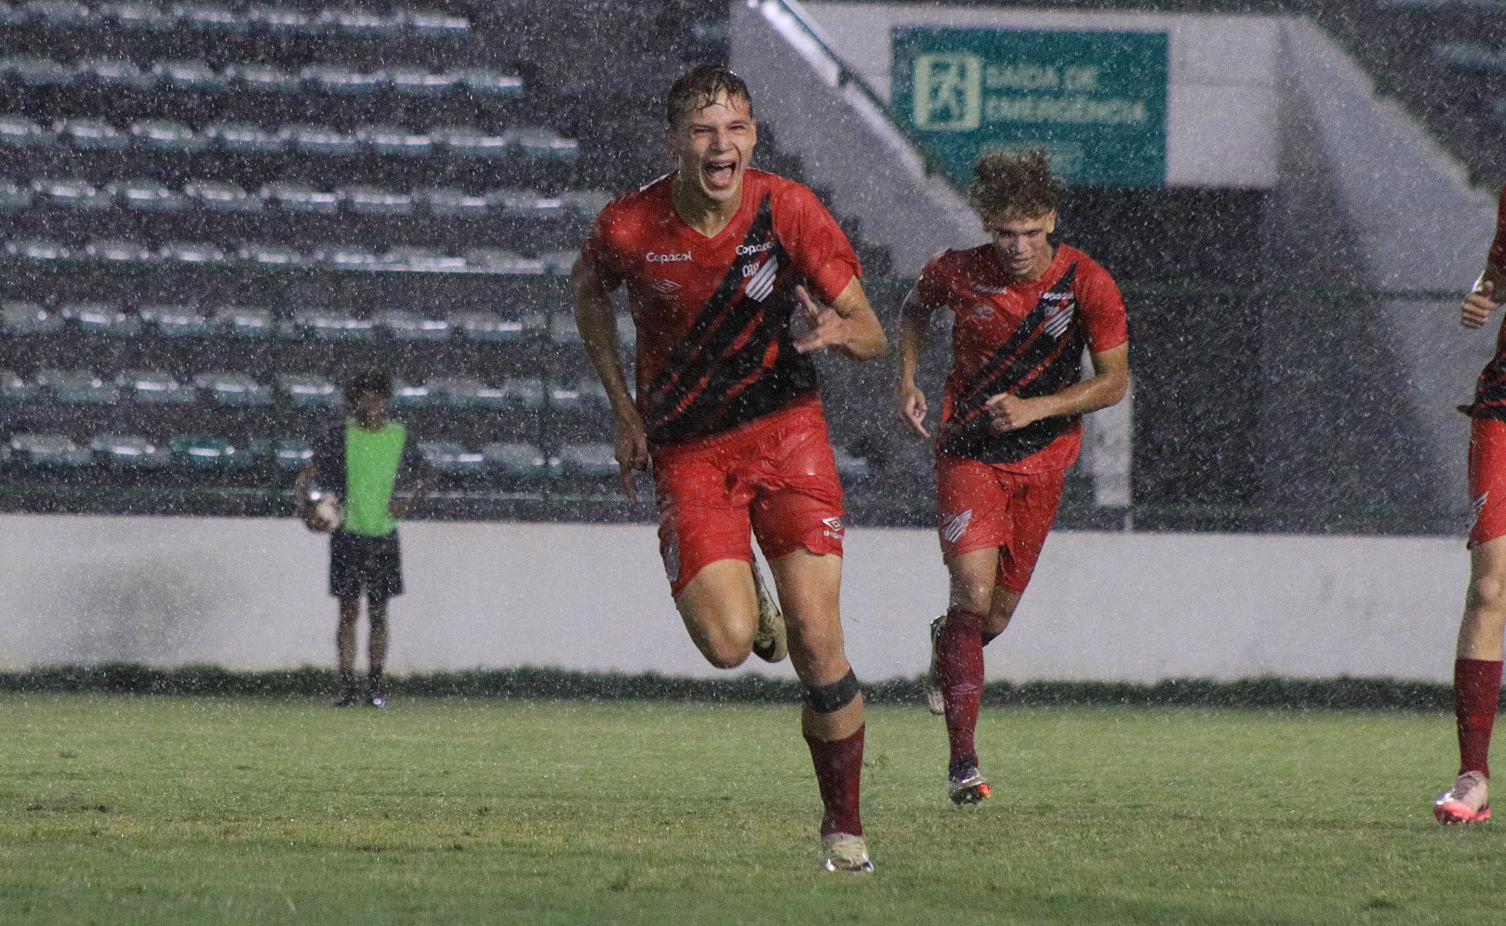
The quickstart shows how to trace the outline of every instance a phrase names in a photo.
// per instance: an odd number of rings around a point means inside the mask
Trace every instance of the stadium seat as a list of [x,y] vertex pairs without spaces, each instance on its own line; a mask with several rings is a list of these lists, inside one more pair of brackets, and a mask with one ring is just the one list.
[[273,34],[296,34],[309,32],[313,21],[310,17],[297,8],[284,6],[258,6],[254,5],[246,8],[243,15],[251,27],[261,29]]
[[171,463],[171,454],[167,448],[161,447],[144,437],[124,434],[99,434],[92,439],[88,449],[98,462],[111,469],[162,469]]
[[175,212],[183,210],[192,204],[191,200],[182,193],[171,189],[162,184],[149,180],[134,180],[132,181],[118,181],[107,185],[105,191],[123,205],[133,210],[155,212]]
[[549,317],[549,328],[550,340],[559,345],[568,346],[581,345],[582,339],[572,311],[562,309],[551,313]]
[[481,451],[486,470],[515,479],[532,481],[546,478],[549,474],[548,462],[542,451],[533,444],[521,442],[493,442],[483,446]]
[[562,207],[571,214],[586,220],[594,220],[599,213],[613,198],[611,194],[600,190],[577,190],[562,192],[559,197]]
[[191,436],[176,436],[170,440],[169,445],[172,461],[191,470],[210,472],[233,471],[248,468],[253,462],[250,454],[242,451],[223,438]]
[[141,319],[137,316],[123,311],[120,307],[101,303],[82,302],[67,304],[61,307],[60,313],[66,321],[72,321],[84,334],[116,337],[133,337],[141,332]]
[[42,147],[52,144],[57,134],[51,129],[19,116],[4,115],[0,117],[0,145],[8,147]]
[[608,393],[598,377],[593,373],[582,374],[579,380],[577,386],[581,404],[583,409],[595,411],[609,411],[611,407]]
[[283,246],[249,243],[238,248],[237,257],[243,262],[269,268],[289,268],[307,265],[311,260],[301,252],[293,248]]
[[374,334],[375,324],[373,320],[352,316],[340,310],[331,308],[299,309],[294,315],[294,324],[290,330],[321,340],[354,341],[370,340]]
[[479,248],[466,251],[463,255],[470,266],[478,271],[491,274],[535,276],[542,275],[546,269],[541,261],[527,257],[511,249]]
[[207,211],[236,213],[261,211],[265,203],[260,196],[254,196],[235,184],[212,181],[192,181],[184,185],[183,193],[186,198]]
[[86,243],[80,256],[90,260],[117,263],[149,263],[157,260],[157,253],[137,242],[126,240],[97,240]]
[[484,312],[460,312],[451,314],[450,320],[454,327],[458,331],[468,340],[480,342],[518,342],[533,333],[525,329],[524,323],[520,320],[505,318],[494,313]]
[[41,397],[41,388],[34,382],[26,379],[12,370],[6,369],[0,369],[0,402],[15,404],[24,404],[38,401]]
[[112,204],[112,198],[110,194],[82,179],[71,178],[38,179],[32,183],[33,191],[39,204],[74,210],[93,211],[109,209]]
[[412,409],[428,407],[435,398],[432,388],[427,383],[412,383],[398,382],[394,384],[393,396],[389,405],[398,409]]
[[160,248],[160,256],[164,259],[181,263],[201,265],[212,265],[221,264],[234,260],[225,251],[213,243],[201,242],[169,242]]
[[10,180],[0,180],[0,212],[14,212],[23,210],[32,204],[33,197],[33,191],[27,186],[22,185]]
[[41,467],[73,469],[89,466],[93,463],[93,457],[88,449],[80,447],[65,435],[49,433],[19,433],[12,436],[8,443],[9,461],[13,464]]
[[241,407],[270,405],[274,400],[273,390],[245,374],[235,373],[206,373],[195,376],[193,382],[196,388],[206,391],[217,404]]
[[424,157],[429,155],[433,148],[433,140],[429,134],[394,126],[377,125],[364,127],[358,130],[356,135],[360,142],[369,147],[378,155],[393,155],[411,157]]
[[119,28],[126,30],[163,32],[175,29],[178,23],[177,13],[167,11],[153,4],[136,2],[107,3],[100,8],[103,15]]
[[485,196],[466,193],[462,190],[449,188],[425,188],[414,191],[412,195],[414,202],[427,210],[431,216],[449,218],[485,218],[488,214],[488,202]]
[[562,218],[565,213],[560,199],[525,190],[497,190],[488,193],[486,197],[490,210],[508,218],[548,220]]
[[357,138],[327,126],[317,125],[291,125],[282,127],[278,134],[287,143],[302,153],[319,156],[350,156],[359,152]]
[[204,136],[227,151],[238,154],[276,154],[285,151],[289,144],[289,138],[281,133],[270,133],[258,126],[245,124],[229,123],[221,123],[207,126],[204,131]]
[[334,9],[321,11],[316,21],[326,28],[347,36],[380,40],[392,38],[402,27],[402,22],[396,18],[357,9]]
[[464,258],[448,254],[441,248],[404,246],[390,249],[383,257],[387,269],[412,272],[435,273],[463,271],[468,268]]
[[418,38],[448,38],[466,35],[470,28],[470,21],[465,17],[429,11],[410,11],[399,12],[398,18],[402,25],[412,32]]
[[409,194],[391,191],[369,186],[355,186],[342,188],[336,191],[338,196],[343,199],[348,209],[356,214],[382,216],[397,216],[408,215],[413,212],[413,197]]
[[33,56],[14,56],[0,59],[0,76],[9,82],[15,82],[30,87],[62,86],[71,82],[75,75],[75,69],[51,59]]
[[150,326],[159,334],[165,337],[206,337],[214,335],[217,327],[213,317],[191,305],[143,305],[138,310],[138,314],[146,325]]
[[18,27],[26,24],[26,18],[22,9],[18,6],[0,1],[0,27]]
[[427,382],[432,396],[450,408],[460,410],[503,408],[509,404],[506,388],[498,386],[490,386],[473,377],[432,377]]
[[226,307],[217,312],[217,317],[225,326],[227,333],[234,337],[253,339],[269,338],[276,334],[280,327],[270,310],[245,307]]
[[5,334],[17,336],[28,335],[45,335],[54,334],[63,330],[65,322],[60,315],[35,303],[22,301],[7,301],[0,304],[0,328]]
[[278,376],[277,380],[278,388],[295,407],[338,408],[342,403],[341,392],[337,386],[324,377],[315,375],[285,375]]
[[444,146],[445,154],[454,158],[472,158],[495,159],[510,157],[508,138],[503,136],[487,134],[476,128],[467,126],[448,126],[430,130],[430,135],[434,142]]
[[29,0],[21,6],[22,13],[31,20],[47,28],[56,29],[76,28],[90,25],[94,17],[90,9],[84,4],[67,0]]
[[227,76],[213,68],[207,62],[190,60],[171,60],[158,62],[153,65],[151,72],[158,82],[169,89],[210,93],[219,93],[228,89],[230,82]]
[[154,150],[175,153],[197,153],[208,149],[211,141],[207,136],[196,132],[185,124],[172,120],[146,120],[131,124],[129,131],[131,136],[140,143]]
[[280,439],[273,442],[272,450],[274,464],[280,471],[295,472],[300,470],[313,460],[313,447],[308,441],[301,439]]
[[588,478],[616,477],[620,470],[615,458],[615,449],[613,445],[605,442],[587,442],[583,443],[567,443],[560,447],[557,458],[560,475]]
[[386,75],[380,71],[366,73],[335,65],[310,65],[301,70],[300,79],[306,84],[322,92],[339,95],[354,96],[371,95],[383,88],[387,81]]
[[260,195],[263,201],[276,206],[283,211],[294,213],[334,214],[338,212],[341,200],[340,193],[323,191],[304,183],[290,182],[278,182],[268,184],[262,189]]
[[484,473],[486,464],[484,454],[480,452],[466,451],[462,445],[453,441],[420,442],[418,446],[424,458],[435,471],[444,475],[459,476],[476,476]]
[[311,257],[314,262],[332,269],[350,271],[370,271],[384,268],[385,262],[382,256],[371,250],[365,248],[352,246],[331,246],[318,248],[313,251]]
[[75,404],[114,405],[120,400],[120,390],[116,385],[91,371],[83,370],[44,369],[37,374],[36,382],[44,393],[60,403]]
[[119,59],[94,59],[81,62],[77,65],[77,79],[92,81],[104,87],[117,90],[150,91],[157,85],[157,78],[149,71],[144,71],[131,61]]
[[404,95],[419,96],[441,96],[456,87],[459,82],[456,75],[448,73],[434,73],[424,68],[410,67],[394,67],[386,70],[386,82],[393,92]]
[[552,383],[549,387],[549,404],[552,409],[563,414],[575,414],[580,412],[582,408],[582,399],[580,391],[575,384]]
[[573,161],[578,157],[579,144],[577,140],[563,138],[554,129],[543,127],[520,127],[506,130],[503,135],[508,145],[514,147],[525,157],[536,159]]
[[505,385],[506,404],[531,410],[539,410],[543,408],[545,391],[542,380],[536,377],[509,377]]
[[93,119],[62,119],[55,124],[54,129],[60,139],[80,150],[122,150],[130,144],[130,136],[104,121]]
[[580,253],[577,249],[566,249],[546,252],[538,255],[537,259],[542,264],[544,273],[554,276],[569,276]]
[[450,335],[450,323],[446,319],[427,317],[412,312],[394,310],[377,313],[375,319],[380,328],[393,338],[400,341],[446,341]]
[[843,479],[859,479],[867,477],[870,473],[870,468],[867,460],[853,455],[841,447],[833,446],[833,451],[837,472]]
[[521,77],[513,74],[506,74],[488,69],[468,68],[455,71],[452,76],[457,83],[465,87],[473,97],[493,98],[519,96],[523,91],[523,81]]
[[116,382],[126,396],[139,403],[178,405],[194,404],[197,400],[196,390],[185,385],[169,374],[158,371],[146,371],[138,370],[123,372],[116,377]]
[[8,257],[37,261],[61,261],[70,259],[73,255],[71,249],[61,243],[51,239],[28,238],[8,241],[5,245],[5,252]]
[[298,74],[292,74],[272,66],[253,64],[237,64],[226,69],[225,76],[233,83],[247,90],[288,95],[301,93],[304,88],[303,78]]

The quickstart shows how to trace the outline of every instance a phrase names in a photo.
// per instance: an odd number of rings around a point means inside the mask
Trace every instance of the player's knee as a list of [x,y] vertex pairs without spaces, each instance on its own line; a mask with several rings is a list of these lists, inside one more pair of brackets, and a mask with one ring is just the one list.
[[1469,604],[1474,608],[1493,613],[1506,612],[1506,583],[1500,576],[1490,574],[1472,577],[1469,588]]
[[860,686],[853,670],[849,668],[848,672],[838,681],[830,684],[803,688],[803,699],[805,704],[818,714],[830,714],[840,710],[853,702],[860,693]]
[[952,588],[951,605],[979,613],[989,613],[994,595],[994,586],[992,582],[967,580],[953,581]]

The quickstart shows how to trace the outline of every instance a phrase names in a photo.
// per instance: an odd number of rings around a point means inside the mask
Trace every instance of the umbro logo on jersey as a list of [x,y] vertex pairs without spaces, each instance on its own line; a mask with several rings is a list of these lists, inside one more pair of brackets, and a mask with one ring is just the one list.
[[1075,301],[1069,301],[1048,308],[1044,329],[1051,337],[1059,339],[1066,331],[1074,316],[1076,305]]
[[941,535],[944,542],[948,544],[955,544],[964,534],[973,515],[973,510],[969,509],[948,518],[943,523],[941,529]]
[[649,285],[660,294],[668,296],[673,294],[682,288],[681,284],[672,280],[661,279],[650,281]]
[[777,257],[771,255],[749,278],[744,289],[745,294],[751,299],[761,302],[769,296],[772,292],[778,267]]

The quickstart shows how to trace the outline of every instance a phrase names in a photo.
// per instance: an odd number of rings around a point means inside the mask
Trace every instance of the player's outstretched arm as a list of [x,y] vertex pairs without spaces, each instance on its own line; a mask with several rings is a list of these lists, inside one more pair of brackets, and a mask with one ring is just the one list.
[[807,320],[812,326],[810,333],[794,341],[795,349],[801,353],[830,349],[854,361],[871,360],[883,354],[887,348],[887,336],[869,304],[858,277],[854,277],[829,306],[816,301],[803,286],[796,287],[796,294]]
[[1496,274],[1488,267],[1473,291],[1467,295],[1461,306],[1460,324],[1467,329],[1478,329],[1487,322],[1490,314],[1500,306],[1500,302],[1496,299]]
[[1014,430],[1047,417],[1078,415],[1113,406],[1123,399],[1129,388],[1128,342],[1104,351],[1089,353],[1095,375],[1053,395],[1025,399],[1005,392],[995,396],[986,403],[992,426],[998,431]]
[[919,360],[925,348],[927,327],[933,310],[920,301],[916,289],[912,288],[904,300],[898,342],[900,369],[896,391],[899,417],[914,434],[925,439],[931,436],[923,425],[928,410],[924,393],[915,382]]
[[616,320],[606,286],[584,261],[577,260],[571,274],[576,322],[587,352],[608,396],[616,418],[615,456],[619,465],[621,485],[629,500],[638,500],[632,473],[648,469],[649,459],[646,430],[633,400],[623,371],[617,335]]

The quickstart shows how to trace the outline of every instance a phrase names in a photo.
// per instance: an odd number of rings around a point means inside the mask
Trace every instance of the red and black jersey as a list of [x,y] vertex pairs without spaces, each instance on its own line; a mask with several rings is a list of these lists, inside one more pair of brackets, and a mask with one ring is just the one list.
[[937,452],[997,464],[1021,474],[1063,469],[1076,459],[1080,443],[1080,416],[1046,418],[1014,431],[996,432],[991,427],[985,404],[992,396],[1008,392],[1026,399],[1059,393],[1080,380],[1083,347],[1096,352],[1114,348],[1128,341],[1126,311],[1118,288],[1106,270],[1080,251],[1060,244],[1042,277],[1025,283],[1013,280],[1001,263],[994,244],[963,250],[948,250],[929,261],[916,286],[916,297],[923,306],[953,311],[953,368],[947,382]]
[[686,224],[673,209],[671,174],[612,202],[602,211],[583,246],[582,256],[609,290],[626,283],[637,331],[637,403],[652,445],[663,446],[718,433],[762,416],[817,388],[816,369],[810,359],[794,350],[789,323],[798,305],[794,287],[804,284],[815,298],[830,302],[861,272],[858,259],[835,221],[806,186],[751,168],[744,174],[741,209],[719,234],[708,238]]
[[[1506,316],[1497,335],[1495,353],[1478,378],[1473,403],[1458,409],[1473,417],[1500,420],[1506,420]],[[1489,267],[1501,278],[1506,278],[1506,188],[1503,188],[1498,206],[1497,228],[1487,259]],[[1498,292],[1495,297],[1502,300],[1506,295]]]

